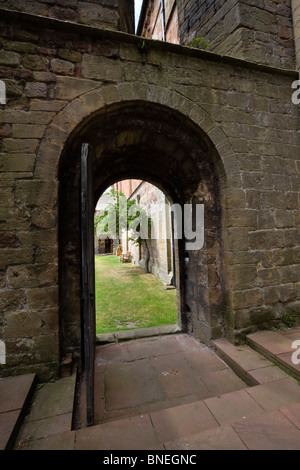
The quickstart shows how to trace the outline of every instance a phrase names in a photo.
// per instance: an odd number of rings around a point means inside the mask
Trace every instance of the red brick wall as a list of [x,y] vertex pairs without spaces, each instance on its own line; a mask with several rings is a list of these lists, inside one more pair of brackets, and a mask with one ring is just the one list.
[[[162,40],[163,38],[163,24],[161,4],[161,0],[149,0],[147,9],[145,17],[145,21],[142,30],[141,35],[145,37],[150,38]],[[177,5],[175,0],[165,0],[165,19],[166,41],[174,43],[179,43],[178,26],[178,22]]]
[[143,181],[139,180],[130,179],[128,180],[123,180],[113,185],[114,189],[119,191],[125,194],[125,195],[128,199],[131,195],[136,189],[140,184]]
[[167,25],[166,38],[167,41],[173,43],[178,43],[178,45],[180,41],[179,39],[178,18],[178,10],[176,6],[175,8],[173,8],[167,21],[168,21]]

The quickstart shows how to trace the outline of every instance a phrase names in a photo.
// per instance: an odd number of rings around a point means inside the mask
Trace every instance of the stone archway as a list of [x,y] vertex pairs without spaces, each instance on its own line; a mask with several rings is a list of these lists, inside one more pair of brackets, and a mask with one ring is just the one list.
[[125,178],[145,179],[162,189],[174,204],[205,204],[205,241],[202,250],[185,252],[184,242],[179,240],[177,254],[177,278],[181,280],[178,293],[179,322],[184,331],[188,326],[190,332],[197,338],[209,344],[210,340],[223,335],[225,291],[222,257],[222,213],[220,199],[220,188],[223,177],[223,168],[217,151],[210,138],[190,119],[164,105],[137,100],[118,103],[102,108],[85,119],[71,134],[66,144],[61,158],[59,171],[60,191],[59,205],[60,217],[59,245],[60,249],[60,277],[61,339],[63,351],[80,349],[81,338],[80,295],[80,159],[80,147],[83,142],[88,142],[94,147],[95,155],[93,170],[93,181],[96,200],[110,184]]

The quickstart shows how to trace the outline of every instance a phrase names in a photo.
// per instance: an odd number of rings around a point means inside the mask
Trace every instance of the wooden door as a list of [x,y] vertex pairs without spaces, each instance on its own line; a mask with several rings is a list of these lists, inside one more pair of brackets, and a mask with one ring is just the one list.
[[92,170],[93,156],[93,148],[88,144],[83,144],[81,151],[81,244],[82,266],[82,310],[83,332],[83,364],[85,372],[86,388],[86,407],[87,425],[90,426],[94,424],[94,369],[96,328],[95,323],[95,276],[94,253],[94,206]]

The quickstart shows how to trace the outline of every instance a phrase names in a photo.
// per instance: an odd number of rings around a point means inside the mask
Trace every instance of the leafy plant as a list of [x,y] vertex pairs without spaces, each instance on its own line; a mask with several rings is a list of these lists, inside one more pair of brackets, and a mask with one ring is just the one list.
[[44,387],[47,383],[54,383],[55,381],[55,379],[53,377],[53,372],[51,372],[49,377],[47,381],[42,383],[39,383],[36,388],[38,390],[39,390]]
[[282,317],[282,321],[288,328],[289,326],[289,328],[294,326],[296,322],[295,318],[291,315],[287,314],[284,314]]
[[[95,235],[101,234],[102,237],[105,234],[112,238],[116,238],[123,230],[127,230],[130,234],[133,227],[135,225],[133,233],[128,239],[136,245],[143,246],[145,255],[145,271],[148,272],[148,265],[150,254],[148,244],[149,234],[151,227],[151,219],[143,208],[137,205],[135,200],[128,200],[123,193],[112,188],[109,192],[113,200],[105,209],[103,215],[95,217],[94,221]],[[109,227],[114,227],[116,232],[115,237],[112,236],[109,232]],[[124,203],[126,199],[126,208]]]
[[206,49],[208,48],[210,43],[209,40],[208,40],[203,37],[196,37],[198,38],[193,38],[190,43],[190,47],[200,49]]
[[[126,198],[125,194],[112,188],[109,192],[113,202],[110,202],[104,210],[102,215],[94,217],[94,228],[95,234],[103,234],[107,233],[109,236],[109,227],[115,227],[116,235],[117,235],[123,230],[129,230],[130,226],[136,219],[140,220],[147,217],[145,210],[137,205],[135,200],[131,200]],[[137,233],[141,229],[140,224],[138,224],[136,228]],[[131,241],[138,242],[140,237],[136,237]],[[148,217],[148,225],[152,220]],[[126,208],[124,202],[126,200]]]
[[144,39],[142,40],[138,43],[137,47],[140,52],[147,52],[150,47],[150,43],[146,41]]
[[271,331],[279,332],[280,331],[284,331],[284,327],[281,326],[283,325],[277,324],[279,325],[275,325],[270,328]]

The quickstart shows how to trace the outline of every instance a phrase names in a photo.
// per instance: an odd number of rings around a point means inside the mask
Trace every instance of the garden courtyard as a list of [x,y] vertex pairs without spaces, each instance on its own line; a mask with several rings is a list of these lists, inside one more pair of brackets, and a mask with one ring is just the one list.
[[118,331],[151,327],[164,325],[177,324],[176,289],[166,289],[161,281],[157,277],[150,273],[146,273],[143,269],[131,263],[121,263],[119,257],[114,255],[103,256],[99,255],[95,256],[96,312],[96,333],[100,334]]

